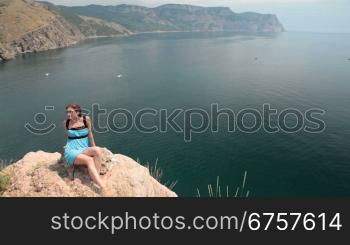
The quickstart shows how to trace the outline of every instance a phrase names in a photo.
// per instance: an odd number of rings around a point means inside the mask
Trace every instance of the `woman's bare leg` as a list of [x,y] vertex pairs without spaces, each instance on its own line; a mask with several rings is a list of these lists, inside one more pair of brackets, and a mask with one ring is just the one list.
[[100,188],[104,188],[104,185],[100,177],[99,173],[96,168],[95,163],[93,158],[85,154],[79,154],[76,158],[74,162],[75,165],[78,166],[84,166],[88,168],[88,171],[91,178]]
[[100,148],[98,147],[90,147],[88,148],[81,153],[84,154],[88,156],[93,157],[97,171],[98,171],[99,174],[101,169],[102,163],[102,152]]

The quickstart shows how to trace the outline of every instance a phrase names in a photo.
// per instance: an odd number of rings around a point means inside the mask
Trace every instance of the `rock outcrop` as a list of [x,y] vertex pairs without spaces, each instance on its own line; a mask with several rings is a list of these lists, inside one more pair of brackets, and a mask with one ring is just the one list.
[[44,51],[52,49],[67,47],[75,44],[83,38],[80,32],[75,28],[69,26],[62,21],[57,18],[50,20],[47,25],[43,27],[25,34],[9,43],[8,48],[14,51],[15,54],[20,53],[35,52]]
[[70,46],[81,40],[82,36],[77,28],[75,28],[58,16],[55,15],[44,8],[38,3],[28,0],[0,0],[0,58],[3,60],[13,59],[18,53],[35,52]]
[[[10,182],[3,194],[4,197],[97,197],[99,196],[97,187],[90,179],[83,169],[76,169],[74,176],[74,180],[69,176],[66,165],[60,153],[49,153],[41,151],[27,153],[21,160],[1,170],[4,174],[10,177]],[[176,197],[177,195],[159,182],[150,175],[149,170],[132,159],[126,156],[119,154],[114,154],[105,148],[103,148],[103,167],[101,172],[103,172],[102,178],[113,197]]]
[[7,60],[15,58],[17,54],[32,52],[37,52],[66,47],[73,45],[84,39],[99,36],[105,36],[128,35],[132,33],[120,25],[95,18],[85,17],[72,13],[66,12],[50,3],[40,3],[29,0],[0,0],[0,61]]

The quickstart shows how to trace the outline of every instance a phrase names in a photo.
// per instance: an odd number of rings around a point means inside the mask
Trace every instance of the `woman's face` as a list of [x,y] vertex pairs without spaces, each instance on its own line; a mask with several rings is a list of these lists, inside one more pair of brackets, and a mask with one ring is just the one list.
[[66,114],[68,119],[76,119],[78,116],[78,114],[73,108],[69,107],[66,109]]

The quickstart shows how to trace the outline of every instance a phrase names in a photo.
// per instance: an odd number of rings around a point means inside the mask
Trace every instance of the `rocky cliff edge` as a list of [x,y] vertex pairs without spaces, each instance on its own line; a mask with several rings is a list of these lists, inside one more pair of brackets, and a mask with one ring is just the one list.
[[[2,195],[5,197],[99,197],[97,188],[90,179],[83,169],[76,169],[74,181],[68,173],[66,164],[60,153],[49,153],[42,151],[28,153],[20,160],[15,163],[8,166],[2,170],[2,174],[9,176],[10,181]],[[103,153],[102,170],[102,178],[113,197],[177,197],[176,193],[172,191],[152,177],[148,169],[132,159],[126,156],[119,154],[114,154],[105,148],[102,148]]]

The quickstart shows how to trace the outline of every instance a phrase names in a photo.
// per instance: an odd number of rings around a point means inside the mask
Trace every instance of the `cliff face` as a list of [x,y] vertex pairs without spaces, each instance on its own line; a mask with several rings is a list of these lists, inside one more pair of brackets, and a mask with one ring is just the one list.
[[[10,183],[3,194],[6,197],[98,197],[99,195],[96,187],[83,170],[76,170],[75,179],[71,180],[67,173],[66,165],[60,153],[48,153],[41,151],[36,152],[31,152],[27,154],[19,161],[5,168],[2,173],[10,177]],[[115,197],[175,197],[178,196],[151,176],[148,169],[126,156],[118,154],[114,154],[105,148],[103,148],[103,173],[102,178],[105,182],[107,187]]]
[[61,18],[50,12],[37,3],[25,0],[1,0],[0,11],[0,58],[5,60],[13,58],[19,53],[34,52],[57,48],[69,46],[81,40],[82,36],[77,28],[70,25]]
[[1,55],[3,59],[10,59],[15,57],[19,53],[36,52],[66,47],[70,46],[80,41],[83,37],[79,31],[75,28],[65,25],[63,21],[58,19],[59,18],[54,18],[47,22],[47,25],[32,31],[24,34],[17,38],[5,44],[5,52]]
[[174,4],[168,4],[153,8],[149,8],[138,6],[122,4],[117,6],[101,6],[93,5],[78,7],[61,7],[72,12],[83,15],[96,17],[107,20],[116,22],[121,24],[134,32],[157,31],[226,31],[249,32],[283,32],[284,28],[275,15],[254,13],[234,13],[230,8],[224,7],[204,7],[188,5]]
[[0,61],[14,58],[18,53],[35,52],[71,46],[84,39],[93,36],[127,35],[132,33],[125,28],[115,23],[110,23],[102,20],[82,17],[72,13],[66,13],[53,5],[49,3],[39,3],[29,0],[0,0]]

